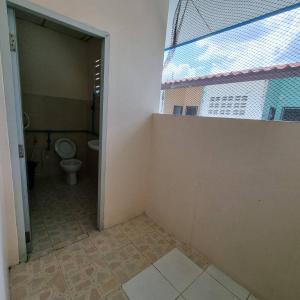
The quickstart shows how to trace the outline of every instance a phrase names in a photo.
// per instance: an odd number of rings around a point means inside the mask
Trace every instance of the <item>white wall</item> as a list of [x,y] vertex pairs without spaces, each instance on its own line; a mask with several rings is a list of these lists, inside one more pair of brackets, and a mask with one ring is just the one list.
[[[13,264],[18,256],[18,242],[16,232],[16,221],[14,209],[14,201],[12,177],[10,166],[10,154],[8,144],[6,110],[3,96],[4,92],[3,79],[2,74],[0,74],[0,299],[2,300],[8,299],[8,265]],[[0,52],[0,70],[1,68],[1,54]]]
[[[110,33],[110,63],[108,113],[107,144],[107,161],[106,166],[107,176],[105,180],[105,193],[104,222],[106,227],[123,221],[144,211],[148,187],[148,175],[151,123],[151,114],[159,109],[160,88],[166,21],[166,0],[162,1],[136,0],[129,0],[125,2],[120,0],[91,0],[87,1],[75,0],[35,0],[31,2]],[[16,227],[9,229],[11,240],[12,251],[16,251]],[[8,159],[3,169],[8,185],[12,186],[11,178],[9,174],[10,163]],[[5,155],[8,155],[8,141],[0,139],[4,146]],[[7,211],[12,223],[16,222],[13,211]],[[1,135],[7,133],[7,127],[0,131]],[[15,254],[13,262],[18,262]],[[6,125],[5,119],[0,121]],[[0,68],[0,77],[2,74],[2,68]],[[0,97],[2,102],[3,92]]]
[[[213,85],[204,87],[204,91],[203,98],[201,102],[200,111],[200,116],[215,117],[231,118],[244,119],[252,119],[261,120],[268,81],[264,80],[256,80],[258,81],[242,82],[225,84]],[[235,99],[236,96],[247,96],[246,107],[245,109],[240,105],[243,101],[236,102]],[[233,96],[233,101],[226,101],[226,105],[231,104],[230,108],[227,106],[222,109],[222,99],[225,95],[225,97]],[[220,101],[212,103],[210,101],[211,97],[220,97]],[[234,114],[235,110],[244,112],[244,114]],[[233,105],[237,103],[239,105],[236,109]],[[228,109],[229,114],[225,114]],[[213,107],[210,107],[210,104],[213,104]],[[223,114],[220,112],[223,111]]]
[[300,155],[299,122],[275,122],[229,119],[163,115],[154,115],[153,120],[152,159],[152,184],[151,199],[147,205],[147,213],[166,229],[205,254],[213,263],[258,296],[258,299],[275,300],[300,299],[300,187],[299,183]]
[[0,167],[0,299],[3,300],[8,299],[8,267],[7,246],[6,240],[5,233],[6,235],[5,228],[5,218],[4,214],[5,210],[4,201],[4,195],[3,190],[4,192],[3,181],[3,175],[1,171],[1,164]]
[[[15,209],[13,184],[12,177],[11,160],[9,144],[7,122],[6,112],[6,108],[4,100],[4,94],[3,77],[0,71],[0,170],[1,168],[0,179],[1,183],[0,188],[0,195],[1,213],[4,213],[5,219],[0,213],[0,227],[3,226],[5,231],[4,234],[7,238],[5,240],[5,245],[8,255],[7,259],[9,264],[15,264],[18,260],[18,246],[17,229]],[[0,70],[2,70],[1,57],[1,52],[0,55]],[[1,239],[0,242],[1,245]]]

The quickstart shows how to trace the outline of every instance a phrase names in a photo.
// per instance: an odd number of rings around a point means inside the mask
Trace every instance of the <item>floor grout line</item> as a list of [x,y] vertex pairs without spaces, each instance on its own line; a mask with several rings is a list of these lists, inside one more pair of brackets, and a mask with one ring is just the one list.
[[[217,282],[221,285],[228,291],[233,295],[236,297],[237,297],[238,300],[247,300],[251,294],[248,290],[248,294],[249,293],[246,299],[242,299],[238,297],[240,296],[238,296],[232,291],[227,287],[220,281],[206,271],[205,271],[207,275],[208,275]],[[236,283],[233,279],[232,280]]]
[[[119,280],[119,288],[113,291],[120,290],[126,294],[122,287],[123,285],[148,267],[153,266],[174,289],[179,294],[175,297],[183,297],[184,292],[204,271],[182,292],[178,291],[172,283],[158,270],[154,264],[162,257],[167,254],[175,248],[177,248],[181,251],[178,247],[177,240],[166,232],[164,236],[164,231],[158,227],[156,228],[158,225],[145,215],[142,215],[123,223],[116,225],[101,232],[95,232],[95,235],[90,232],[86,231],[86,237],[78,240],[74,240],[58,249],[53,249],[50,254],[46,254],[38,258],[39,260],[48,255],[54,255],[59,270],[62,274],[66,288],[66,293],[71,297],[71,295],[73,288],[67,280],[66,277],[66,270],[64,269],[64,265],[59,257],[59,252],[77,243],[83,243],[83,244],[79,246],[80,251],[83,251],[85,257],[89,257],[88,247],[84,247],[84,239],[89,239],[91,246],[96,248],[95,254],[99,253],[99,258],[104,260],[104,263],[115,278],[119,279],[114,269],[105,261],[105,256],[111,253],[119,251],[129,245],[139,254],[142,260],[137,259],[137,271],[140,267],[141,271],[135,272],[124,273],[126,282]],[[106,254],[100,252],[99,243],[98,245],[95,238],[105,232],[108,232],[108,244],[115,239],[118,240],[118,234],[122,242],[124,237],[124,243],[115,248],[111,248]],[[150,240],[145,240],[145,245],[149,244],[149,252],[141,251],[135,242],[146,237],[149,236]],[[99,267],[93,261],[88,259],[86,263],[95,266],[96,270]],[[110,229],[116,228],[120,225],[120,229],[110,233]],[[152,250],[152,238],[155,247]],[[127,227],[122,228],[124,224],[129,224]],[[164,253],[165,250],[170,248],[168,252]],[[154,261],[152,259],[156,257],[159,257]],[[43,223],[46,228],[44,219],[43,218]],[[163,244],[158,244],[163,240]],[[121,257],[119,261],[123,262]],[[128,262],[132,259],[129,257]],[[65,253],[69,253],[67,249]],[[126,233],[126,228],[129,230]],[[161,248],[156,249],[156,246]],[[195,261],[194,263],[199,266]],[[109,294],[105,294],[106,297]]]

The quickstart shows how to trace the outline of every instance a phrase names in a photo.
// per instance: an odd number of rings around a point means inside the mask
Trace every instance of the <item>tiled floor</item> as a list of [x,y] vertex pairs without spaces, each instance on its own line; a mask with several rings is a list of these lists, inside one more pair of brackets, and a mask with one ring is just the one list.
[[[75,300],[117,300],[128,299],[122,288],[122,285],[176,247],[190,258],[203,270],[207,268],[208,262],[204,256],[180,242],[165,232],[144,214],[125,223],[100,232],[94,231],[83,239],[61,249],[55,250],[44,256],[32,260],[25,264],[21,264],[12,268],[10,272],[10,283],[12,300],[62,300],[66,299]],[[168,265],[168,260],[163,264]],[[180,265],[175,267],[180,269]]]
[[28,263],[18,265],[10,269],[10,287],[12,300],[146,300],[250,300],[255,300],[248,292],[223,273],[209,263],[205,257],[187,245],[182,243],[166,232],[145,215],[139,216],[127,222],[100,232],[95,229],[96,193],[95,187],[89,180],[83,180],[76,186],[70,187],[59,181],[38,182],[35,190],[31,195],[31,209],[33,240],[33,252]]
[[158,299],[171,300],[246,300],[256,299],[246,289],[242,287],[225,274],[212,265],[205,270],[196,264],[183,253],[179,249],[175,248],[161,258],[152,265],[138,274],[123,285],[123,288],[130,300],[154,300]]
[[88,234],[96,230],[97,189],[97,185],[87,178],[79,180],[78,185],[70,186],[60,179],[38,179],[34,188],[29,194],[30,202],[30,214],[32,230],[32,250],[31,259],[42,256],[56,249],[60,248],[77,240],[87,237]]

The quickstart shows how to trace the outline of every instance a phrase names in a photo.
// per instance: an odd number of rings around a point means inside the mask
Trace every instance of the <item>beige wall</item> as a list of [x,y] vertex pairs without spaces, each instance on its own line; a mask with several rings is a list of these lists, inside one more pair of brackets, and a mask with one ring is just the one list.
[[164,112],[166,114],[173,114],[173,109],[175,105],[182,106],[183,106],[183,114],[185,114],[186,105],[187,106],[196,106],[200,107],[200,103],[203,93],[203,88],[201,87],[190,87],[188,88],[183,88],[169,89],[165,90]]
[[199,249],[210,258],[212,262],[257,295],[259,299],[300,299],[300,188],[299,181],[300,159],[299,153],[300,143],[299,135],[300,123],[287,123],[226,119],[177,117],[165,115],[153,115],[153,164],[152,174],[153,182],[151,200],[147,204],[147,213],[179,238]]
[[[49,129],[56,130],[91,130],[90,118],[91,112],[90,108],[91,102],[86,100],[91,100],[91,85],[93,81],[94,67],[92,63],[96,50],[99,58],[101,53],[99,40],[92,39],[88,42],[73,38],[67,35],[17,18],[17,22],[20,62],[23,110],[30,116],[30,129],[41,130]],[[80,159],[83,163],[80,174],[84,173],[86,168],[87,148],[87,134],[81,133],[68,134],[59,133],[51,135],[51,146],[49,151],[47,147],[47,134],[25,133],[27,155],[30,159],[38,162],[37,177],[57,176],[62,173],[59,163],[60,159],[54,150],[55,141],[59,138],[66,137],[71,139],[77,144],[77,151],[76,158]]]
[[150,144],[151,114],[158,110],[159,105],[160,85],[165,33],[166,15],[161,14],[161,5],[158,1],[138,0],[130,0],[125,2],[118,0],[107,1],[91,0],[86,3],[79,0],[56,1],[42,0],[36,0],[32,2],[110,33],[110,71],[108,109],[107,156],[107,161],[106,165],[107,175],[105,183],[105,201],[104,222],[106,227],[118,223],[142,212],[145,208],[145,195],[147,195],[148,179],[147,170]]
[[37,25],[23,20],[17,19],[17,24],[20,60],[20,65],[22,84],[22,90],[23,94],[43,95],[55,97],[76,99],[85,100],[89,99],[88,52],[88,43],[68,36],[68,35],[57,32]]
[[[166,21],[167,1],[130,0],[125,2],[118,0],[107,1],[101,0],[90,0],[86,2],[79,0],[35,0],[31,2],[99,29],[110,33],[110,65],[108,99],[107,158],[106,167],[104,221],[106,227],[123,221],[144,211],[148,187],[148,175],[151,123],[151,114],[159,109],[160,88]],[[11,241],[10,245],[13,252],[17,252],[16,226],[9,230]],[[3,169],[7,183],[7,187],[12,187],[12,181],[9,169],[11,165],[8,159]],[[4,154],[8,156],[8,141],[2,139]],[[7,211],[11,224],[15,223],[14,211]],[[7,133],[7,129],[1,129],[1,135]],[[16,256],[12,254],[13,262],[17,261]],[[13,206],[13,199],[7,199]],[[0,67],[0,76],[4,73]],[[6,127],[5,120],[0,119]],[[0,99],[4,97],[1,92]]]
[[[42,130],[50,129],[55,130],[86,130],[90,129],[90,125],[88,119],[91,113],[90,108],[90,101],[81,100],[66,98],[41,95],[28,94],[24,94],[22,99],[23,101],[23,108],[30,118],[30,125],[29,129]],[[60,158],[55,151],[55,141],[60,138],[70,138],[76,143],[77,149],[76,158],[80,159],[83,163],[80,173],[85,173],[87,150],[87,133],[59,133],[51,134],[51,145],[49,151],[47,141],[48,137],[46,133],[41,133],[25,132],[25,138],[27,157],[39,163],[37,169],[37,176],[41,177],[56,176],[62,173],[61,167],[59,165]]]

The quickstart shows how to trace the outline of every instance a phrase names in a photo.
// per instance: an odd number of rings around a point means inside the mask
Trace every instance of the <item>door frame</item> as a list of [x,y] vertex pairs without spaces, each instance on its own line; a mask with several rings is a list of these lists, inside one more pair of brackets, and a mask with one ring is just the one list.
[[31,244],[31,231],[29,209],[29,198],[27,186],[26,154],[25,147],[24,133],[23,122],[21,86],[20,76],[19,59],[18,52],[17,33],[16,22],[15,9],[8,7],[7,11],[9,27],[10,34],[13,34],[16,40],[15,42],[14,49],[10,51],[11,55],[12,63],[12,70],[14,79],[13,79],[15,99],[16,122],[17,124],[18,147],[20,147],[19,152],[22,151],[23,156],[19,154],[19,158],[21,178],[22,195],[23,203],[24,219],[25,233],[26,247],[27,251],[32,251]]
[[23,262],[27,260],[25,233],[24,211],[22,193],[21,171],[18,152],[18,137],[16,101],[13,80],[12,63],[10,51],[9,32],[8,25],[7,8],[9,7],[25,11],[32,14],[37,15],[72,29],[80,31],[94,37],[103,39],[102,48],[102,56],[104,61],[103,72],[103,88],[101,92],[102,107],[99,128],[100,138],[99,161],[98,180],[97,225],[99,230],[104,229],[104,215],[105,193],[106,171],[107,126],[107,116],[109,80],[110,42],[110,34],[88,25],[35,4],[26,0],[0,0],[0,24],[2,28],[0,30],[0,49],[3,73],[3,79],[5,94],[5,104],[7,109],[8,129],[11,157],[11,162],[14,192],[19,253],[19,261]]

